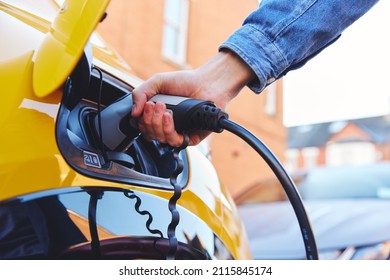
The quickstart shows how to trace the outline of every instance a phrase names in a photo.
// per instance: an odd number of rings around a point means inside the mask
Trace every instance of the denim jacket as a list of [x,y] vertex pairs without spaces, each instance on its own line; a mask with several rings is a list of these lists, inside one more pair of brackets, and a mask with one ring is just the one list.
[[244,22],[241,28],[231,35],[220,47],[230,49],[240,56],[253,70],[258,78],[247,85],[255,92],[260,93],[269,84],[284,75],[289,71],[300,67],[326,47],[337,40],[343,30],[368,11],[379,0],[262,0],[259,8],[249,15]]

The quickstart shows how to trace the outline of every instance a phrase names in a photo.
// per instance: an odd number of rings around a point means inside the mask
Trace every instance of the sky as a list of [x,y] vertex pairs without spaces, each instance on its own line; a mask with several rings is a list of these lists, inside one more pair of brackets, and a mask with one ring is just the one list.
[[283,84],[284,94],[284,123],[287,127],[292,126],[338,120],[351,119],[381,115],[390,113],[390,33],[389,29],[390,23],[390,1],[382,0],[365,15],[343,32],[342,36],[337,42],[330,46],[300,69],[290,72],[285,76]]

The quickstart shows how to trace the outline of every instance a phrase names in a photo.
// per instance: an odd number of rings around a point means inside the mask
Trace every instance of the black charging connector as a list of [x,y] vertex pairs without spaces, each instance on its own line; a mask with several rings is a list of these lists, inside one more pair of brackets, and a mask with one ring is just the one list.
[[[176,131],[183,133],[195,130],[203,130],[220,133],[225,129],[239,137],[250,145],[266,162],[270,167],[280,182],[286,193],[295,212],[301,231],[305,247],[307,260],[314,260],[318,259],[318,253],[315,238],[303,203],[299,193],[293,181],[288,174],[281,163],[268,147],[253,134],[241,126],[229,120],[227,113],[216,107],[214,103],[209,101],[188,98],[168,95],[157,95],[150,99],[152,102],[160,102],[165,103],[168,111],[172,114]],[[101,112],[103,126],[101,130],[102,131],[104,144],[109,148],[113,150],[117,150],[138,135],[139,131],[132,125],[131,110],[133,104],[131,92],[111,105],[110,105]],[[96,129],[98,126],[98,121],[96,118],[95,123]]]
[[182,132],[194,130],[205,130],[220,133],[222,130],[219,125],[219,120],[222,118],[228,118],[228,114],[216,106],[213,102],[209,101],[189,98],[167,95],[158,94],[150,99],[150,101],[157,102],[161,102],[165,104],[168,112],[172,114],[176,131],[180,133]]
[[228,119],[228,114],[215,106],[215,104],[209,101],[174,96],[162,95],[157,95],[150,100],[156,102],[162,102],[166,104],[167,110],[170,110],[173,116],[175,128],[178,132],[187,132],[193,130],[205,130],[220,133],[225,129],[239,137],[250,145],[266,162],[270,167],[280,182],[285,191],[296,214],[305,246],[306,256],[308,260],[314,260],[318,259],[318,253],[315,238],[303,203],[299,193],[293,181],[288,174],[281,163],[268,147],[253,134],[241,126],[233,122]]

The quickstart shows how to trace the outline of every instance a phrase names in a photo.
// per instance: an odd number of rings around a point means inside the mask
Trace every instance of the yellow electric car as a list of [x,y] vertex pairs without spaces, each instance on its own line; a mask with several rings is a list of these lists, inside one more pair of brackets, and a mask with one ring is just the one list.
[[[140,81],[123,61],[104,45],[94,30],[104,16],[109,0],[68,0],[61,6],[53,0],[27,1],[8,0],[0,2],[0,83],[1,87],[0,102],[0,259],[251,259],[251,254],[245,232],[232,199],[220,183],[212,164],[196,146],[178,152],[157,142],[148,142],[127,123],[114,124],[101,116],[110,105],[131,97],[131,91]],[[115,146],[102,140],[104,130],[115,125],[120,125],[131,130]]]

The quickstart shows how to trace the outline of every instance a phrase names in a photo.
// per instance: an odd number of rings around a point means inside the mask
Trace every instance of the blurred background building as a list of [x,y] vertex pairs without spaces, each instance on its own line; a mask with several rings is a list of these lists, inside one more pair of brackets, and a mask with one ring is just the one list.
[[379,161],[390,161],[390,115],[372,117],[348,120],[344,120],[299,126],[288,128],[288,148],[286,152],[285,167],[292,172],[303,169],[313,168],[319,166],[332,166],[353,165],[372,164]]

